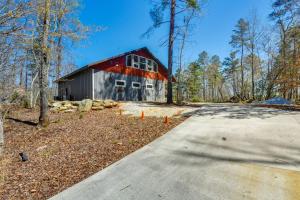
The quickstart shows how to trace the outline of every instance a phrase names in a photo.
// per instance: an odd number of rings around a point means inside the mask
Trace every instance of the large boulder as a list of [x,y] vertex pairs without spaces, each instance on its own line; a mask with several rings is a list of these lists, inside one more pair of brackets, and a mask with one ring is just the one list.
[[103,104],[104,103],[103,107],[104,106],[106,108],[111,108],[117,106],[117,102],[116,102],[112,100],[104,100]]
[[63,101],[62,104],[62,106],[69,107],[73,106],[71,102],[69,101]]
[[89,99],[84,99],[86,100],[82,100],[79,105],[78,107],[78,111],[83,112],[87,112],[91,110],[93,103],[93,101]]
[[71,102],[73,106],[77,106],[78,107],[80,105],[81,101],[73,101]]
[[94,102],[98,102],[103,103],[105,101],[103,100],[96,99],[92,101]]
[[94,106],[93,105],[92,110],[103,110],[105,108],[102,106]]
[[114,105],[110,102],[106,101],[106,103],[105,101],[103,106],[106,108],[112,108],[113,106]]
[[54,103],[50,104],[50,107],[57,108],[57,107],[61,107],[62,106],[62,102],[52,102]]
[[101,100],[94,100],[93,103],[93,107],[95,107],[104,106],[104,102]]
[[73,109],[67,109],[69,110],[65,110],[64,113],[73,113],[77,111]]
[[59,112],[64,111],[69,109],[69,108],[65,106],[62,106],[58,108],[58,110]]
[[68,109],[72,109],[77,110],[78,108],[78,106],[72,106],[74,105],[68,107],[70,108]]
[[60,107],[53,107],[49,110],[52,112],[59,112]]

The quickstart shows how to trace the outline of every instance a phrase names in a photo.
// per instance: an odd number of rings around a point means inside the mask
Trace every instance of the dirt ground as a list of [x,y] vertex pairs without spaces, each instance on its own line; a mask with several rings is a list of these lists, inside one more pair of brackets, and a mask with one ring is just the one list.
[[[38,110],[34,111],[25,109],[17,109],[9,114],[10,119],[7,120],[4,126],[5,134],[5,150],[4,154],[0,159],[0,195],[1,199],[45,199],[52,196],[95,173],[145,145],[167,132],[185,119],[181,117],[177,118],[171,118],[168,124],[163,123],[163,118],[151,117],[146,117],[143,121],[138,117],[134,117],[122,114],[121,116],[118,109],[107,109],[100,111],[95,111],[82,114],[78,113],[50,113],[51,123],[47,128],[43,129],[37,128],[36,124],[38,117]],[[21,162],[19,155],[20,152],[26,152],[30,160],[26,162]]]

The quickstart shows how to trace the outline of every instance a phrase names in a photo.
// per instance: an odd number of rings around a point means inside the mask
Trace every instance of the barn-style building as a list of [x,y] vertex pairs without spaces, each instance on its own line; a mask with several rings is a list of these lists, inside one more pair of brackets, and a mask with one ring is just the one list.
[[58,83],[58,97],[61,99],[73,100],[92,99],[111,99],[119,101],[154,101],[161,102],[165,101],[165,92],[167,77],[167,68],[145,47],[140,49],[135,50],[94,63],[90,64],[75,71],[55,81]]

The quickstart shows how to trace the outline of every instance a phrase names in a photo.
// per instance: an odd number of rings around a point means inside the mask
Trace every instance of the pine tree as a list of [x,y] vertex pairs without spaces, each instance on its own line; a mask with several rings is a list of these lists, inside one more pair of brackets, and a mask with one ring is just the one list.
[[[217,92],[219,88],[218,89],[221,79],[222,81],[220,71],[221,64],[220,57],[216,55],[215,55],[211,57],[210,62],[210,63],[207,70],[208,78],[208,82],[210,87],[211,93],[211,100],[215,101],[217,96]],[[220,94],[221,96],[223,95],[221,94]]]
[[207,95],[206,96],[207,84],[207,79],[206,81],[207,77],[207,74],[206,74],[209,63],[209,57],[207,52],[205,51],[203,51],[199,54],[198,63],[200,67],[200,71],[202,79],[202,92],[203,100],[206,101]]
[[200,75],[201,73],[199,64],[196,62],[192,62],[188,67],[188,78],[187,82],[189,94],[189,98],[190,100],[196,102],[194,101],[199,101],[200,83]]
[[248,44],[249,38],[248,34],[249,24],[246,20],[241,18],[238,22],[234,31],[233,29],[233,34],[231,38],[230,45],[231,43],[232,47],[237,49],[240,53],[240,59],[241,79],[241,98],[244,99],[245,97],[245,75],[244,62],[243,64],[244,58],[245,48],[246,48]]
[[236,57],[236,52],[231,52],[229,57],[226,57],[223,62],[224,69],[223,72],[224,76],[227,80],[231,80],[232,89],[233,91],[233,95],[236,97],[240,97],[239,91],[238,90],[237,73],[239,61]]
[[[154,4],[153,8],[150,12],[150,15],[153,21],[153,26],[149,28],[147,32],[146,31],[146,35],[150,33],[154,28],[158,28],[163,24],[169,24],[168,48],[168,74],[167,95],[167,103],[169,104],[173,103],[173,89],[172,85],[173,67],[173,51],[174,43],[176,38],[175,37],[176,27],[178,27],[176,24],[176,16],[189,12],[201,11],[200,10],[200,2],[197,0],[162,0],[159,2]],[[170,8],[169,15],[169,19],[165,21],[164,20],[164,13],[166,9]],[[177,11],[176,8],[177,8],[181,9]]]

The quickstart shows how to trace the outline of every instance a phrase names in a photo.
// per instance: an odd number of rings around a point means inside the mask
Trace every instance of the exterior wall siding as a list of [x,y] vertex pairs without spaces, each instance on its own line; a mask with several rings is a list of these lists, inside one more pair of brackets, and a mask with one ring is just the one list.
[[92,99],[93,97],[92,90],[93,92],[92,74],[93,70],[92,69],[88,69],[82,72],[67,78],[69,79],[64,81],[59,82],[58,87],[58,96],[64,99],[78,100],[87,99]]
[[[58,80],[58,94],[60,98],[74,100],[80,100],[88,98],[93,99],[110,99],[122,101],[150,101],[165,102],[165,84],[167,80],[167,70],[159,60],[146,48],[142,48],[137,50],[125,53],[121,55],[117,56],[85,66],[82,70],[78,70]],[[150,71],[136,68],[131,66],[127,66],[126,60],[126,56],[132,54],[144,57],[144,58],[154,60],[157,64],[157,71]],[[126,87],[115,86],[116,80],[122,80],[126,82]],[[132,88],[132,82],[137,82],[141,84],[141,88]],[[146,87],[148,83],[152,85],[152,89]]]
[[[144,77],[128,75],[124,74],[109,72],[104,71],[95,69],[94,72],[94,99],[111,99],[119,101],[154,101],[161,102],[165,101],[165,82],[161,80],[148,79]],[[115,80],[122,80],[126,81],[126,87],[115,87]],[[141,83],[141,89],[132,88],[132,82],[137,82]],[[152,84],[154,89],[146,89],[146,84]]]
[[164,80],[166,81],[168,76],[167,73],[167,69],[165,69],[157,60],[156,62],[158,65],[158,73],[154,72],[146,71],[141,69],[137,69],[131,66],[126,66],[126,56],[132,54],[145,57],[145,58],[150,59],[154,59],[150,54],[150,53],[144,50],[140,50],[133,53],[126,54],[119,57],[114,58],[98,63],[92,64],[92,68],[105,71],[107,72],[118,73],[134,76],[138,76],[147,78],[152,79]]

